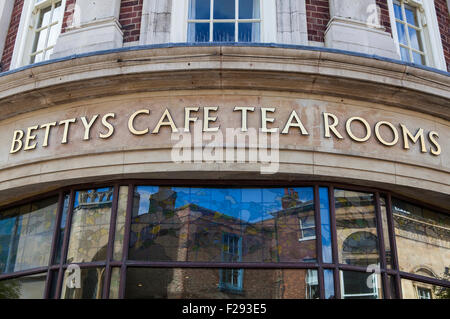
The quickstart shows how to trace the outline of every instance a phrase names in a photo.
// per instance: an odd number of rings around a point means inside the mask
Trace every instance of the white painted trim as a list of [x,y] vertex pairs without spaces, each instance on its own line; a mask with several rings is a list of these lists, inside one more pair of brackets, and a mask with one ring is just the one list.
[[[180,0],[178,1],[174,0],[172,3],[170,42],[174,43],[187,41],[187,24],[188,18],[189,0]],[[261,0],[261,42],[269,43],[270,42],[276,42],[277,35],[276,14],[276,5],[275,0]]]
[[[441,37],[434,4],[434,0],[411,0],[411,2],[418,5],[422,4],[424,10],[425,18],[427,22],[427,26],[422,29],[425,34],[426,40],[424,44],[425,53],[429,60],[432,60],[428,66],[447,71],[446,63],[442,43]],[[400,57],[400,48],[398,40],[398,35],[396,26],[394,9],[393,4],[393,0],[388,0],[389,13],[392,33],[397,51]]]
[[[31,46],[32,38],[29,32],[32,27],[30,25],[32,22],[32,15],[34,7],[34,0],[25,0],[24,3],[20,19],[17,35],[15,41],[14,49],[10,67],[10,69],[14,69],[29,64],[24,61],[25,53],[31,51]],[[66,0],[62,0],[61,5],[63,13],[62,16],[63,18],[66,7]],[[62,21],[60,21],[59,25],[62,26]],[[39,6],[43,6],[42,2]]]

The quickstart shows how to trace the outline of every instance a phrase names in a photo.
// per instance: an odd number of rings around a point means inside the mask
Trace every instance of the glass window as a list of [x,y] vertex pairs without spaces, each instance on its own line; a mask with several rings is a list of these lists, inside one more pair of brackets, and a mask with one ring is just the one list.
[[389,231],[387,212],[386,205],[386,198],[382,196],[380,198],[380,206],[382,223],[383,233],[384,244],[385,248],[386,262],[386,267],[390,269],[394,268],[393,267],[393,257],[392,259],[393,254],[391,249]]
[[332,247],[331,226],[330,222],[329,201],[329,193],[328,188],[324,187],[320,187],[319,190],[320,212],[321,222],[321,227],[322,249],[322,257],[324,263],[332,263]]
[[365,272],[345,271],[341,271],[340,277],[341,279],[341,293],[343,299],[382,299],[381,278],[380,274]]
[[423,41],[424,31],[421,22],[419,18],[420,14],[419,10],[415,7],[406,4],[404,0],[397,1],[394,1],[394,9],[397,33],[401,54],[401,59],[404,61],[422,65],[426,65],[426,54],[424,48]]
[[102,261],[106,259],[112,203],[113,199],[113,187],[88,190],[77,191],[75,196],[67,257],[67,263],[81,263],[98,261]]
[[335,189],[334,198],[335,196],[335,210],[339,257],[340,263],[366,267],[366,266],[379,264],[378,239],[377,240],[376,220],[374,202],[374,195],[370,193],[366,193],[351,191]]
[[324,281],[325,295],[325,299],[335,299],[334,277],[334,271],[329,269],[325,269],[324,272]]
[[392,200],[392,208],[395,230],[396,244],[400,270],[407,272],[440,279],[446,277],[446,269],[450,264],[450,216],[446,214],[435,212],[401,200],[394,198]]
[[257,42],[261,41],[261,29],[260,0],[189,0],[188,27],[188,42]]
[[46,274],[38,274],[34,275],[26,276],[18,278],[0,281],[0,299],[42,299],[44,295],[45,286],[46,280]]
[[[223,257],[229,262],[310,262],[316,259],[315,240],[300,240],[306,235],[311,239],[314,234],[314,204],[312,188],[276,188],[264,189],[250,188],[246,189],[234,188],[186,188],[142,186],[136,188],[134,201],[128,259],[154,261],[193,261],[224,262]],[[228,250],[232,248],[232,254]]]
[[57,240],[56,253],[55,258],[53,263],[55,264],[59,264],[61,260],[62,249],[64,238],[66,224],[67,220],[67,216],[69,208],[70,194],[66,194],[64,197],[63,209],[59,228],[59,232],[58,232],[56,240]]
[[6,273],[15,272],[37,267],[44,267],[48,266],[58,204],[58,198],[55,197],[43,200],[5,210],[0,212],[0,273]]
[[105,268],[100,268],[96,268],[76,269],[72,268],[65,271],[63,285],[61,295],[61,299],[101,299],[103,290],[104,278],[104,274]]
[[111,276],[110,287],[109,299],[119,299],[120,278],[120,268],[118,267],[114,267],[116,268],[112,268]]
[[404,279],[402,279],[401,282],[403,298],[406,299],[450,299],[450,288],[442,287],[435,285],[420,282]]
[[317,280],[317,270],[280,269],[244,269],[242,276],[242,289],[238,291],[220,289],[221,270],[208,268],[203,269],[191,268],[128,268],[127,272],[125,297],[131,299],[160,298],[176,299],[180,298],[187,299],[300,299],[319,298]]
[[122,186],[119,188],[118,209],[117,207],[116,223],[113,258],[115,260],[122,260],[123,245],[125,226],[127,208],[128,198],[128,186]]
[[30,27],[32,34],[33,43],[29,57],[29,63],[36,63],[49,59],[52,53],[61,29],[63,15],[62,0],[51,0],[41,1],[37,0],[35,4],[32,17],[32,23]]

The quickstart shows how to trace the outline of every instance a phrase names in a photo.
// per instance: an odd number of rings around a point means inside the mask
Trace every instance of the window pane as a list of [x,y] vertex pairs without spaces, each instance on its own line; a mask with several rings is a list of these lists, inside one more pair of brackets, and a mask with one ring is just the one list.
[[118,207],[117,206],[116,224],[114,245],[113,260],[122,260],[123,244],[125,227],[126,217],[128,198],[128,186],[121,186],[119,190]]
[[333,299],[335,298],[334,279],[334,271],[332,270],[327,269],[325,270],[324,271],[324,281],[325,295],[325,299]]
[[378,243],[376,225],[374,202],[374,195],[370,193],[366,193],[335,189],[336,222],[339,256],[339,263],[363,266],[375,265],[379,263]]
[[58,198],[54,197],[29,204],[13,208],[0,212],[0,273],[7,273],[19,271],[37,267],[44,267],[48,266],[54,227],[56,218]]
[[[127,272],[125,297],[132,299],[155,298],[164,298],[173,299],[177,298],[190,299],[293,299],[319,298],[316,270],[270,269],[244,269],[239,273],[235,272],[236,276],[231,280],[232,271],[228,269],[229,276],[225,279],[223,269],[167,268],[128,268]],[[226,281],[236,280],[242,283],[240,289],[228,289],[222,284]]]
[[416,20],[415,9],[412,7],[405,5],[405,9],[406,19],[409,24],[416,26],[418,26],[418,24]]
[[103,290],[104,276],[105,268],[88,268],[79,270],[79,276],[77,275],[77,271],[73,269],[65,271],[63,285],[61,295],[61,299],[101,299]]
[[50,21],[51,11],[51,6],[49,6],[47,7],[42,9],[40,12],[38,20],[36,27],[38,29],[44,26],[45,26],[49,25]]
[[412,28],[408,28],[410,39],[412,49],[413,48],[417,50],[422,51],[422,46],[420,42],[419,35],[419,34],[416,30]]
[[57,25],[53,25],[50,29],[49,37],[47,45],[47,47],[53,46],[55,45],[60,32],[60,25],[56,24]]
[[410,62],[410,59],[409,50],[405,48],[401,47],[400,46],[401,57],[402,61],[409,62]]
[[189,15],[189,19],[209,19],[210,17],[210,0],[190,0]]
[[407,41],[405,32],[405,28],[404,24],[397,22],[396,23],[397,29],[398,39],[401,44],[407,45]]
[[216,42],[234,42],[235,40],[235,24],[233,23],[214,23],[213,26],[213,41]]
[[260,23],[239,23],[238,26],[239,30],[238,35],[238,41],[241,42],[259,42],[260,40]]
[[210,27],[209,23],[188,23],[188,42],[209,42],[210,40]]
[[214,0],[214,10],[213,8],[214,13],[213,15],[214,19],[235,19],[235,1],[225,0]]
[[99,261],[105,260],[106,256],[109,233],[111,210],[113,195],[113,188],[104,188],[100,189],[96,189],[76,192],[73,213],[67,259],[67,263],[75,263]]
[[394,2],[394,7],[395,17],[396,19],[403,20],[402,10],[400,5],[395,3]]
[[390,243],[389,231],[387,213],[386,205],[386,201],[385,197],[381,196],[380,197],[380,206],[382,222],[383,233],[384,245],[385,246],[386,262],[387,268],[391,269],[393,266],[393,260],[392,258],[393,254],[391,250]]
[[260,17],[260,0],[239,0],[239,19],[259,19]]
[[119,299],[120,278],[120,268],[116,267],[112,269],[110,286],[110,290],[109,299]]
[[450,288],[447,288],[425,283],[402,279],[401,282],[403,298],[406,299],[450,299]]
[[[47,27],[39,32],[36,32],[33,48],[32,52],[35,52],[43,50],[45,47],[45,43],[47,35],[48,29]],[[40,62],[36,60],[37,60],[36,58],[35,61],[36,62]]]
[[61,1],[57,3],[56,2],[55,7],[53,12],[52,21],[52,22],[56,22],[60,20],[61,13],[62,10],[61,5]]
[[417,64],[422,65],[426,64],[424,62],[424,56],[418,53],[414,52],[413,53],[414,63]]
[[[314,205],[312,188],[234,189],[194,188],[180,188],[144,186],[136,188],[133,211],[130,240],[129,259],[159,261],[260,262],[306,262],[315,261]],[[305,220],[308,228],[302,230],[300,220]],[[311,238],[302,238],[303,231]]]
[[369,273],[349,271],[341,271],[341,289],[342,299],[382,299],[381,277],[379,274],[373,273]]
[[37,274],[35,275],[27,276],[14,279],[0,281],[0,299],[42,299],[44,294],[46,279],[46,274]]
[[447,273],[446,269],[450,264],[450,216],[440,213],[425,209],[398,199],[392,199],[392,207],[395,229],[397,251],[400,270],[407,272],[434,278],[445,278]]
[[324,263],[332,263],[332,242],[330,221],[329,202],[328,192],[328,188],[324,187],[319,188],[320,205],[321,225],[322,247],[322,255]]
[[59,264],[61,260],[62,247],[63,245],[65,230],[67,217],[69,206],[70,195],[66,194],[64,197],[63,209],[59,229],[57,240],[57,248],[55,257],[54,264]]

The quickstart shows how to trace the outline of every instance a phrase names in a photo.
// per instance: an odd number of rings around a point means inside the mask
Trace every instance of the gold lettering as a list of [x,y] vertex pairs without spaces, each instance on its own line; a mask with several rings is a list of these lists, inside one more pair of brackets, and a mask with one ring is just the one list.
[[40,126],[41,130],[43,128],[45,128],[44,143],[43,141],[42,147],[47,147],[48,145],[48,141],[51,127],[56,126],[57,123],[56,122],[52,122],[50,123],[44,124]]
[[[178,130],[175,125],[168,109],[166,109],[160,119],[157,125],[153,131],[152,133],[154,134],[159,133],[160,127],[163,126],[170,126],[172,130],[172,133],[174,133],[178,132]],[[164,121],[164,120],[167,116],[168,121]]]
[[[303,125],[300,119],[295,110],[293,110],[281,134],[288,134],[289,132],[290,127],[298,127],[300,131],[301,135],[309,135],[309,134]],[[296,123],[292,123],[292,122],[295,118]]]
[[413,143],[415,143],[420,139],[421,146],[421,150],[422,154],[427,152],[425,145],[424,137],[423,132],[424,131],[421,127],[414,136],[412,134],[407,128],[405,125],[401,124],[400,123],[402,130],[404,142],[404,149],[410,149],[409,144],[409,140],[410,138]]
[[109,114],[105,114],[102,118],[102,125],[108,128],[108,132],[106,134],[100,133],[100,138],[105,139],[109,138],[114,132],[114,127],[106,120],[110,117],[114,119],[115,118],[115,114],[113,113],[107,113]]
[[128,127],[130,132],[135,135],[143,135],[148,133],[149,131],[149,129],[141,130],[140,131],[135,129],[134,125],[134,121],[137,116],[141,114],[145,114],[149,115],[150,114],[150,110],[146,109],[142,109],[137,111],[130,116],[128,123]]
[[[387,146],[391,146],[395,145],[398,141],[399,139],[398,132],[394,125],[389,122],[385,121],[381,121],[377,123],[375,127],[375,134],[377,138],[382,144]],[[381,136],[380,132],[379,132],[381,125],[385,125],[389,127],[392,131],[394,135],[394,138],[392,142],[386,142]]]
[[216,107],[204,107],[204,117],[203,128],[203,132],[214,132],[218,131],[220,126],[218,127],[210,128],[209,126],[209,122],[214,122],[217,120],[217,116],[213,117],[210,117],[209,112],[212,111],[217,111],[218,109],[217,105]]
[[[364,142],[368,140],[371,136],[371,130],[370,126],[367,121],[360,117],[353,117],[349,119],[348,119],[346,123],[346,130],[349,136],[354,140],[358,142]],[[354,121],[359,121],[364,124],[364,125],[366,129],[366,134],[363,138],[359,138],[354,135],[351,129],[351,123]]]
[[432,150],[434,149],[430,148],[431,155],[432,154],[436,156],[439,156],[441,153],[441,148],[439,144],[437,142],[435,138],[435,137],[439,138],[439,136],[437,132],[431,131],[429,134],[429,138],[431,142],[435,146],[436,150]]
[[59,126],[60,125],[64,124],[64,130],[63,137],[61,143],[62,144],[66,144],[68,140],[68,135],[69,127],[71,123],[75,123],[76,122],[76,118],[74,118],[65,120],[59,122]]
[[197,121],[198,118],[197,117],[191,118],[190,115],[191,112],[198,112],[199,108],[200,107],[186,107],[185,110],[185,125],[184,132],[190,132],[190,122],[194,122]]
[[247,111],[254,112],[255,108],[253,107],[235,107],[233,111],[241,111],[241,130],[242,132],[246,132],[248,131],[247,122]]
[[90,120],[92,121],[88,122],[87,121],[86,117],[81,117],[81,120],[85,128],[85,132],[83,140],[89,140],[90,138],[90,130],[92,126],[98,117],[98,115],[96,115]]
[[39,126],[37,125],[35,126],[30,127],[27,129],[27,133],[25,138],[24,151],[31,150],[36,148],[37,142],[31,145],[29,143],[36,138],[36,135],[32,135],[32,131],[35,130],[37,130]]
[[[21,150],[23,143],[22,144],[22,139],[24,135],[24,132],[21,130],[15,130],[14,132],[10,153],[11,154],[15,153]],[[16,147],[16,144],[18,144],[18,147]]]
[[[333,114],[324,112],[323,114],[324,120],[325,133],[325,137],[329,138],[331,137],[330,130],[332,131],[335,136],[339,139],[343,139],[343,136],[337,131],[336,126],[338,125],[339,121],[337,117]],[[333,124],[329,124],[329,120],[330,116],[333,120]]]
[[275,119],[273,118],[268,118],[267,115],[268,112],[273,113],[274,113],[276,109],[274,108],[261,108],[261,120],[262,126],[261,131],[264,133],[274,133],[278,131],[278,128],[274,128],[268,129],[267,127],[267,123],[273,123]]

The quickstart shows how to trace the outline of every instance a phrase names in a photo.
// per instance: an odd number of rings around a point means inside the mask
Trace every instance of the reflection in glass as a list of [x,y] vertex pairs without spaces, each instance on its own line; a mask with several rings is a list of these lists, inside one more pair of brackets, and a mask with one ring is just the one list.
[[19,271],[37,267],[41,267],[48,266],[50,254],[53,233],[56,218],[58,197],[51,198],[8,209],[0,212],[0,273],[6,273]]
[[81,191],[77,191],[75,197],[67,258],[67,263],[77,263],[99,261],[105,260],[106,256],[109,233],[111,211],[113,196],[113,187]]
[[79,269],[79,277],[77,273],[78,270],[72,268],[65,271],[63,285],[61,295],[61,299],[101,299],[102,297],[104,278],[104,274],[105,268],[95,268]]
[[129,260],[169,261],[246,262],[312,262],[316,259],[313,188],[242,189],[202,188],[180,188],[143,186],[137,187],[134,193],[129,252]]
[[46,280],[46,274],[35,274],[37,275],[32,275],[18,278],[0,281],[0,299],[42,299],[44,295],[45,286]]
[[386,205],[386,201],[385,197],[381,196],[380,199],[380,207],[382,223],[383,235],[385,249],[386,263],[386,267],[391,270],[394,266],[393,265],[393,261],[391,248],[390,243],[389,230],[387,212]]
[[450,215],[435,212],[409,203],[398,199],[392,198],[392,208],[395,230],[396,241],[399,266],[400,270],[411,273],[436,278],[450,280],[447,275],[450,264]]
[[382,299],[381,277],[379,274],[368,272],[340,271],[341,285],[341,295],[343,299]]
[[334,271],[329,269],[325,269],[324,272],[324,281],[325,295],[325,299],[333,299],[335,298],[334,279]]
[[119,299],[120,278],[120,268],[118,267],[114,267],[116,268],[112,268],[111,276],[110,287],[109,299]]
[[324,187],[320,187],[319,190],[320,212],[321,222],[321,228],[322,250],[323,263],[332,263],[332,246],[331,227],[330,222],[329,199],[329,195],[328,188]]
[[115,235],[114,243],[113,260],[122,260],[123,245],[125,226],[126,216],[128,197],[128,186],[120,186],[119,191],[118,205],[117,209]]
[[415,281],[404,279],[402,279],[401,282],[403,298],[406,299],[450,299],[450,288],[442,287],[430,284]]
[[361,266],[367,266],[379,263],[378,243],[377,236],[375,211],[374,194],[335,189],[335,201],[336,223],[338,244],[339,258],[339,263]]
[[316,270],[272,269],[244,269],[242,275],[242,285],[240,290],[228,289],[221,286],[221,269],[171,268],[128,268],[127,272],[125,297],[130,299],[159,298],[178,299],[176,298],[191,299],[293,299],[319,298]]
[[59,264],[61,260],[62,249],[64,238],[66,224],[69,207],[70,194],[66,194],[64,197],[63,208],[59,229],[59,231],[56,239],[57,241],[56,252],[55,259],[53,263],[55,264]]

